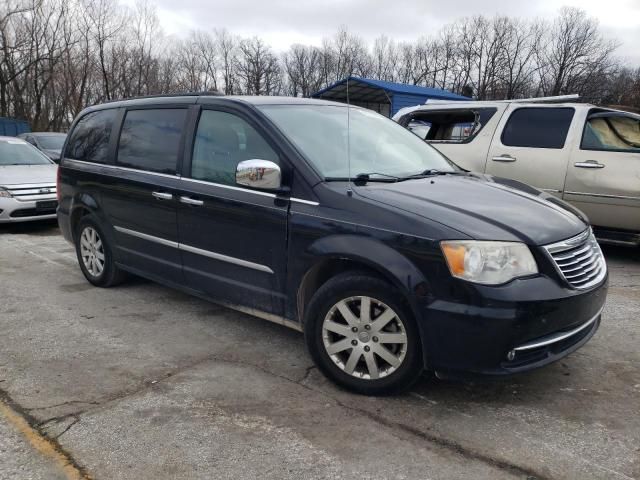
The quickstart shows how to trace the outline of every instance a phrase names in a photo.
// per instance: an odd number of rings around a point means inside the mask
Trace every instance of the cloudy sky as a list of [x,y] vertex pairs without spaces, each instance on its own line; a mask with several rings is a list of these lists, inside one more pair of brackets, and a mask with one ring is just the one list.
[[245,36],[257,35],[266,40],[275,50],[284,51],[291,43],[300,43],[320,45],[322,38],[333,34],[341,25],[370,41],[382,33],[397,40],[410,40],[437,30],[443,25],[463,16],[482,14],[489,16],[500,14],[525,18],[552,18],[563,5],[580,7],[599,20],[604,34],[616,38],[623,43],[618,53],[634,64],[640,65],[640,0],[386,0],[159,0],[152,0],[157,6],[162,26],[166,33],[179,35],[189,29],[208,29],[225,27],[234,34]]

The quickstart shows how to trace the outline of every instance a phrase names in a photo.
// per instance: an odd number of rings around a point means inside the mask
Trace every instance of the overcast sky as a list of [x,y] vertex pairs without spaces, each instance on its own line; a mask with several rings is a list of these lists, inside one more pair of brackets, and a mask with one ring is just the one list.
[[382,34],[398,40],[411,40],[437,30],[443,25],[463,16],[482,14],[489,16],[500,14],[524,18],[552,18],[563,5],[576,6],[586,10],[589,15],[598,19],[605,35],[616,38],[623,43],[617,54],[640,66],[640,0],[390,0],[171,0],[151,0],[156,2],[162,27],[166,33],[180,35],[190,29],[209,29],[226,27],[232,33],[244,36],[258,35],[265,40],[277,51],[284,51],[293,43],[320,45],[322,38],[334,34],[342,24],[352,33],[358,34],[369,41]]

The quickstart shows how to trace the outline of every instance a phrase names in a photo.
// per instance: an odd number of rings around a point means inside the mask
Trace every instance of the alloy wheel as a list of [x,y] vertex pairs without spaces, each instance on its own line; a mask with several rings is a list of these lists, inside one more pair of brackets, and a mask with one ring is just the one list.
[[87,226],[82,231],[80,239],[80,251],[82,260],[86,270],[87,270],[92,277],[98,277],[103,273],[105,262],[105,257],[103,243],[97,231],[92,226]]
[[397,370],[403,362],[407,349],[407,337],[404,324],[395,311],[384,303],[369,296],[354,296],[339,301],[329,310],[323,321],[322,332],[324,346],[328,355],[341,370],[355,378],[373,380],[385,377]]

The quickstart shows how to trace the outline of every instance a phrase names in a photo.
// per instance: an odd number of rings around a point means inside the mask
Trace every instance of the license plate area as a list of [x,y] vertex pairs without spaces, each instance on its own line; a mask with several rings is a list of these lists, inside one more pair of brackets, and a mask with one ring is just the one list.
[[55,200],[46,200],[42,201],[37,201],[36,204],[36,210],[39,211],[49,211],[54,210],[57,208],[58,202]]

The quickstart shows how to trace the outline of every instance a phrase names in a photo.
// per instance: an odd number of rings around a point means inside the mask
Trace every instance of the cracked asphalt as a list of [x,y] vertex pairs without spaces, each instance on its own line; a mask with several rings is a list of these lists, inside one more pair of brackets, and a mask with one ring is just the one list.
[[[611,275],[610,293],[601,329],[585,347],[557,363],[537,371],[505,379],[477,382],[445,382],[426,377],[405,395],[382,398],[356,396],[338,389],[313,368],[299,333],[139,279],[111,289],[97,289],[87,284],[78,268],[72,246],[64,241],[54,223],[0,227],[0,402],[31,425],[35,436],[49,445],[60,458],[50,458],[30,435],[25,436],[0,407],[0,479],[29,478],[161,479],[259,478],[494,479],[640,479],[640,250],[605,248]],[[61,457],[68,468],[60,469]]]

